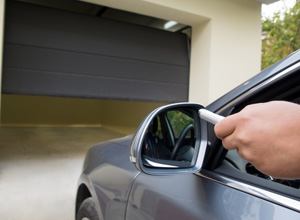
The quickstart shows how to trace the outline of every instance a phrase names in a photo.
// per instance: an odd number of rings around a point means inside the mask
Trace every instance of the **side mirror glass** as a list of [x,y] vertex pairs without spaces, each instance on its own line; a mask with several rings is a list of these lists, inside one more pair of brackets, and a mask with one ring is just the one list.
[[131,162],[141,171],[147,173],[167,173],[171,170],[177,169],[180,172],[192,172],[199,171],[203,163],[205,153],[207,144],[207,123],[199,118],[199,110],[203,108],[202,105],[190,103],[178,103],[160,107],[149,114],[140,125],[135,134],[131,144],[130,155]]

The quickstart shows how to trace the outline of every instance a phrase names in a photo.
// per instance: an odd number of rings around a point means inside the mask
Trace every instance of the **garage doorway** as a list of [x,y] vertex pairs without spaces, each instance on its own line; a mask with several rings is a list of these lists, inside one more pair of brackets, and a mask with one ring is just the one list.
[[[78,1],[63,0],[42,2],[52,4],[60,3],[58,7],[51,5],[38,5],[33,1],[17,1],[7,0],[6,5],[6,17],[2,85],[0,141],[1,150],[0,167],[0,178],[7,181],[1,181],[0,189],[5,202],[1,207],[0,219],[29,219],[33,216],[38,219],[74,219],[75,189],[85,153],[90,146],[103,141],[132,134],[139,123],[151,110],[167,103],[182,101],[187,101],[188,95],[189,67],[189,36],[181,32],[187,27],[179,24],[176,29],[165,31],[150,25],[116,19],[122,13],[122,18],[127,13]],[[157,18],[153,20],[153,26],[157,26]],[[14,212],[16,206],[20,207],[19,212]],[[78,9],[77,4],[86,4]],[[134,20],[140,21],[147,18]]]

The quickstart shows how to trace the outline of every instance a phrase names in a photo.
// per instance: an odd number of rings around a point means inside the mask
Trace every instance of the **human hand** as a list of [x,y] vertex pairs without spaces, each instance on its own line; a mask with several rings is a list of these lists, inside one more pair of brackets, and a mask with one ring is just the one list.
[[231,150],[236,149],[240,157],[248,161],[260,171],[273,177],[282,178],[300,178],[300,105],[288,102],[280,101],[272,101],[272,102],[249,105],[238,113],[227,117],[215,125],[215,133],[222,141],[224,148]]

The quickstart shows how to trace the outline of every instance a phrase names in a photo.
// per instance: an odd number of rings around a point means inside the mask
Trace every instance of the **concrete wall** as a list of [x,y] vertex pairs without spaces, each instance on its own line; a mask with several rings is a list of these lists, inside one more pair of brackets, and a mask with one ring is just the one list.
[[187,1],[177,0],[115,0],[86,0],[84,1],[147,15],[175,21],[192,26],[192,47],[190,75],[189,101],[196,102],[206,105],[234,87],[245,81],[260,71],[261,41],[261,4],[255,1],[249,0],[191,0]]

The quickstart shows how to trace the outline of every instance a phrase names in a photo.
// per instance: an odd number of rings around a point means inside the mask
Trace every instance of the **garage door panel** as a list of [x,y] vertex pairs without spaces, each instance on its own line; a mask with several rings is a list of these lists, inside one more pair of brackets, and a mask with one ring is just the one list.
[[[6,69],[13,68],[26,70],[29,75],[31,70],[33,71],[48,72],[53,72],[67,74],[93,76],[106,77],[120,79],[145,80],[157,82],[184,84],[188,84],[188,68],[158,63],[145,62],[139,60],[123,59],[116,57],[101,56],[93,54],[76,53],[69,51],[59,51],[46,48],[37,48],[33,47],[7,44],[5,53],[6,55],[4,60]],[[89,62],[81,62],[85,60]]]
[[[109,98],[113,99],[116,95],[121,99],[143,101],[141,100],[151,101],[155,101],[158,99],[162,101],[168,101],[175,102],[187,99],[186,94],[179,92],[187,89],[185,84],[172,84],[171,86],[165,83],[155,83],[148,81],[126,80],[119,80],[100,77],[89,76],[89,77],[78,75],[48,72],[30,71],[29,75],[27,71],[19,69],[5,70],[9,72],[9,73],[5,79],[8,84],[14,85],[6,89],[7,93],[22,94],[30,94],[34,95],[38,93],[42,95],[49,95],[49,91],[51,91],[52,95],[74,97],[82,97],[97,98],[100,96],[104,98]],[[101,93],[99,94],[95,93],[100,86],[101,88]],[[25,86],[31,83],[31,87]],[[121,89],[122,93],[118,94]]]
[[177,101],[187,101],[189,77],[189,67],[187,38],[185,35],[163,31],[126,23],[108,20],[96,17],[36,6],[24,3],[8,1],[6,13],[2,91],[6,93],[75,97],[104,98],[133,100],[170,102]]
[[[44,72],[60,72],[66,74],[107,77],[119,79],[146,80],[157,82],[173,83],[184,84],[188,84],[188,77],[184,72],[188,71],[188,68],[169,65],[165,64],[145,62],[137,60],[122,59],[117,57],[97,56],[99,55],[90,54],[76,53],[68,51],[57,51],[47,48],[36,48],[32,47],[7,44],[5,54],[6,54],[4,62],[6,63],[6,68],[24,69],[28,71],[28,75],[30,70]],[[82,62],[82,60],[87,60],[90,62]],[[168,74],[161,74],[164,73],[171,72]]]
[[[47,47],[51,48],[111,56],[121,57],[156,62],[173,64],[187,66],[188,64],[186,36],[182,34],[176,34],[150,28],[135,25],[121,22],[73,13],[67,13],[63,11],[35,6],[21,8],[19,11],[14,9],[20,4],[13,4],[14,10],[7,10],[6,40],[10,43],[15,43],[40,47]],[[163,53],[160,52],[163,48]]]

